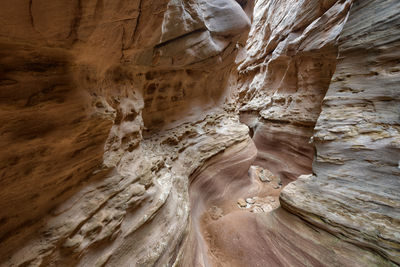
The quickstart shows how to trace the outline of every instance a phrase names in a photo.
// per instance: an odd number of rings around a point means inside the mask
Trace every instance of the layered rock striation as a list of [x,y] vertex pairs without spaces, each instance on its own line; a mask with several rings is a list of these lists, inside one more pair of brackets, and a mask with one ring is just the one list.
[[[391,1],[355,1],[352,7],[347,21],[339,39],[339,57],[335,73],[322,106],[322,111],[318,119],[313,137],[316,152],[313,165],[313,176],[308,176],[298,180],[284,189],[281,198],[283,205],[303,218],[359,246],[374,250],[394,262],[400,265],[400,238],[399,234],[400,224],[400,197],[399,193],[400,183],[399,159],[400,151],[399,105],[400,97],[398,87],[400,76],[399,51],[400,37],[398,27],[393,27],[400,24],[399,3]],[[362,18],[369,18],[369,23],[364,22]]]
[[346,20],[351,1],[257,1],[254,14],[254,21],[246,47],[246,58],[240,65],[238,71],[238,101],[241,105],[239,110],[242,121],[252,129],[253,137],[259,151],[257,162],[263,165],[278,175],[284,180],[289,181],[296,179],[300,174],[310,173],[313,156],[313,149],[309,141],[321,109],[321,104],[329,85],[335,69],[337,53],[336,41]]
[[3,0],[0,11],[0,133],[0,266],[392,266],[399,263],[399,146],[399,97],[396,86],[399,81],[399,5],[394,1],[329,0],[319,1],[174,0],[146,1],[13,1]]
[[239,123],[237,118],[219,107],[224,100],[224,92],[237,48],[247,34],[250,23],[251,3],[222,0],[218,1],[79,1],[72,3],[65,1],[50,3],[35,1],[1,2],[0,17],[3,25],[0,31],[1,59],[1,140],[2,154],[0,189],[0,260],[3,266],[89,266],[104,265],[119,266],[132,264],[165,266],[174,262],[189,222],[188,176],[209,157],[247,137],[247,127]]

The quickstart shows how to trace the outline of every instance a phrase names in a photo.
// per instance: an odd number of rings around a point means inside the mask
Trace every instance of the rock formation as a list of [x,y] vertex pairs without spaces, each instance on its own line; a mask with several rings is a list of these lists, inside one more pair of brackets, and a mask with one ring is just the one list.
[[396,86],[399,82],[400,4],[395,1],[347,0],[302,1],[282,0],[148,0],[121,1],[101,0],[74,1],[4,0],[0,3],[0,116],[1,120],[0,211],[0,266],[341,266],[392,266],[400,263],[399,98]]
[[[339,58],[335,72],[322,106],[322,111],[318,119],[313,137],[315,149],[313,168],[314,175],[300,179],[284,189],[281,199],[285,207],[309,221],[359,246],[371,249],[400,265],[400,238],[399,234],[400,224],[400,178],[399,162],[400,156],[399,107],[400,95],[398,84],[400,80],[400,29],[391,25],[400,25],[400,3],[389,1],[357,1],[353,6],[339,40]],[[361,23],[362,18],[370,18],[368,23]]]

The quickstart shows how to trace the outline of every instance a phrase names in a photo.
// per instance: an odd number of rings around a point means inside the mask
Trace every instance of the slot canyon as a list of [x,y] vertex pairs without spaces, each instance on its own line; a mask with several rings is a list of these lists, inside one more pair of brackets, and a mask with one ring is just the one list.
[[61,266],[133,266],[231,267],[306,266],[400,266],[400,0],[186,0],[0,0],[0,267]]

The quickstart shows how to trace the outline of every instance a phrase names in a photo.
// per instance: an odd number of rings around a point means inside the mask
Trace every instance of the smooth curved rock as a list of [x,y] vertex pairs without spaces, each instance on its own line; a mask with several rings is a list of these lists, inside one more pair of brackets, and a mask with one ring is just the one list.
[[[279,207],[278,197],[280,189],[275,186],[279,183],[277,177],[271,177],[270,183],[263,183],[251,172],[247,175],[247,170],[257,156],[254,144],[249,139],[236,144],[217,155],[207,162],[191,176],[190,188],[191,210],[191,226],[188,237],[183,246],[183,257],[178,262],[180,266],[309,266],[363,266],[367,265],[386,266],[392,266],[385,259],[378,255],[346,242],[323,230],[309,224],[305,224],[303,220]],[[238,207],[236,201],[239,197],[245,199],[245,204],[250,207]]]
[[285,181],[295,180],[297,176],[311,172],[313,149],[309,141],[313,133],[313,128],[319,115],[322,100],[329,86],[330,80],[335,69],[337,52],[335,44],[346,20],[351,1],[298,1],[283,0],[279,1],[258,1],[255,7],[254,20],[245,49],[246,55],[238,68],[238,81],[235,85],[238,89],[238,102],[241,103],[240,112],[241,120],[251,128],[253,133],[253,138],[259,151],[258,162],[278,175]]
[[[313,168],[315,176],[297,180],[283,191],[281,198],[285,207],[305,219],[338,235],[355,244],[375,250],[400,265],[400,236],[398,232],[400,228],[400,200],[398,190],[400,186],[398,163],[400,154],[399,109],[400,97],[398,87],[399,79],[399,59],[400,33],[398,28],[391,26],[400,24],[399,4],[392,1],[356,1],[351,10],[349,18],[340,37],[339,46],[339,61],[315,128],[314,140],[316,152]],[[360,23],[361,18],[370,18],[370,23]]]
[[0,266],[367,266],[393,266],[399,263],[399,145],[398,96],[399,6],[395,1],[301,0],[254,1],[250,0],[152,0],[148,1],[94,0],[81,1],[3,0],[0,4],[0,160]]
[[[177,7],[180,1],[60,1],[52,3],[35,0],[30,2],[16,1],[2,1],[0,12],[1,93],[0,114],[2,120],[0,145],[2,149],[0,192],[0,265],[5,266],[31,266],[160,265],[173,264],[188,225],[189,205],[187,180],[190,174],[208,158],[236,142],[247,137],[247,127],[239,123],[236,117],[218,107],[224,100],[227,81],[236,53],[236,43],[245,37],[249,24],[227,25],[215,36],[205,27],[204,12],[212,14],[215,21],[222,14],[248,22],[248,18],[235,1],[230,1],[215,14],[196,1],[179,5],[191,6],[200,13]],[[177,21],[170,17],[181,17],[184,23],[176,25]],[[219,79],[209,79],[215,74]]]

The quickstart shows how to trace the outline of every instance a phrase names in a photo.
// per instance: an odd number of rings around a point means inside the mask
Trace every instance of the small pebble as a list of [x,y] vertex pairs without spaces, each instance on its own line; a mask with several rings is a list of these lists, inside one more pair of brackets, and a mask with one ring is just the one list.
[[247,206],[247,205],[246,201],[242,198],[240,198],[239,200],[238,198],[237,204],[241,207],[243,208]]
[[271,180],[263,174],[259,174],[261,175],[259,177],[262,182],[271,182]]
[[263,211],[263,209],[259,207],[255,207],[251,209],[251,212],[256,213],[262,213]]
[[265,212],[269,212],[273,210],[273,207],[269,205],[263,205],[262,210]]
[[251,198],[247,198],[246,201],[246,202],[250,204],[254,204],[255,202],[255,200]]

